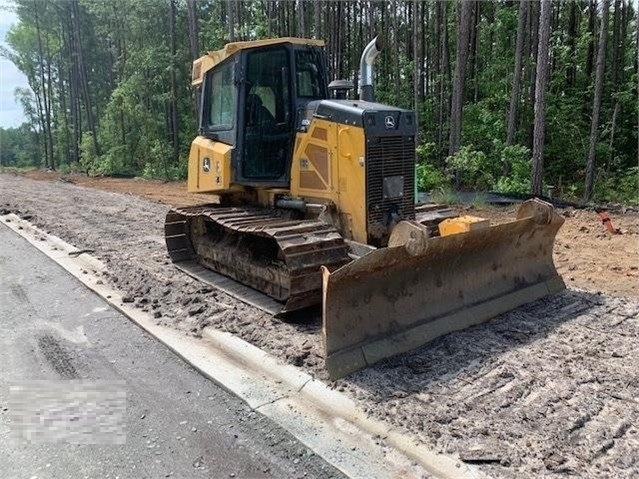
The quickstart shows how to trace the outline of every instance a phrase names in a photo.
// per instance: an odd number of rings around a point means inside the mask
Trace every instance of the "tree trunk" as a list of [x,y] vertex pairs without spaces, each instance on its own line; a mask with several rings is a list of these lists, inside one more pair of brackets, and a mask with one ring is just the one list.
[[297,2],[297,6],[298,28],[298,35],[303,38],[306,38],[307,34],[306,33],[306,24],[305,19],[306,1],[302,0]]
[[[531,17],[530,26],[531,34],[530,45],[531,49],[529,63],[529,80],[530,90],[529,103],[534,107],[536,95],[536,67],[538,59],[539,37],[540,4],[541,3],[535,1],[530,4],[529,13]],[[534,119],[529,129],[529,144],[532,150],[534,139]]]
[[616,101],[614,107],[611,121],[610,134],[609,142],[610,158],[614,157],[614,142],[616,127],[617,119],[619,115],[621,107],[619,101]]
[[177,110],[178,106],[177,77],[176,54],[177,47],[176,44],[176,5],[175,0],[170,0],[170,13],[169,18],[171,62],[171,115],[173,151],[173,165],[177,165],[179,161],[179,130]]
[[81,130],[80,126],[81,122],[79,85],[77,62],[75,61],[76,55],[76,47],[72,15],[71,5],[68,3],[67,12],[67,40],[70,59],[69,78],[69,92],[71,120],[73,127],[73,158],[75,162],[79,162],[80,158],[80,152]]
[[566,89],[571,89],[575,86],[576,66],[576,54],[577,28],[578,22],[577,17],[578,5],[576,1],[571,1],[569,15],[567,34],[567,43],[569,52],[568,63],[566,70]]
[[[66,97],[66,89],[64,83],[65,74],[63,64],[63,50],[61,50],[58,56],[58,93],[60,105],[59,105],[63,123],[63,128],[64,146],[63,150],[64,154],[63,157],[68,165],[70,162],[70,141],[69,126],[68,111]],[[60,37],[60,43],[64,46],[64,39]]]
[[[526,32],[526,24],[529,2],[528,0],[520,0],[519,6],[517,32],[515,52],[515,62],[513,80],[507,126],[507,132],[506,145],[512,145],[514,137],[517,117],[517,108],[519,101],[522,70],[523,47],[524,39]],[[504,174],[506,175],[509,170],[509,166],[506,162],[504,165]]]
[[45,118],[43,111],[41,95],[37,92],[34,93],[36,100],[36,107],[38,122],[40,123],[40,127],[42,134],[38,136],[42,138],[42,144],[44,156],[44,164],[45,168],[49,168],[49,160],[48,147],[46,139],[43,134],[46,131]]
[[[471,24],[473,19],[473,0],[460,0],[461,5],[461,9],[459,17],[457,41],[456,54],[455,70],[453,82],[453,89],[451,105],[451,119],[449,143],[449,156],[453,155],[460,149],[462,113],[464,98],[464,90],[467,58],[468,56]],[[459,186],[459,178],[456,179],[457,186]]]
[[47,92],[46,99],[48,102],[48,106],[49,118],[47,122],[48,124],[48,131],[47,135],[50,146],[51,157],[50,158],[50,166],[54,171],[56,168],[56,163],[54,144],[52,133],[51,122],[53,122],[55,131],[58,130],[56,117],[53,113],[53,97],[52,76],[53,78],[51,67],[53,60],[51,55],[50,46],[49,35],[47,32],[46,39],[46,49],[47,81]]
[[397,53],[393,56],[394,64],[393,71],[395,90],[394,88],[395,98],[395,105],[399,105],[401,100],[401,89],[400,66],[400,59],[399,30],[399,25],[398,16],[399,4],[398,0],[394,0],[394,3],[391,8],[392,10],[392,19],[393,41],[392,51]]
[[[422,58],[418,49],[419,41],[418,43],[419,34],[418,36],[419,31],[417,18],[418,12],[418,5],[417,0],[413,0],[413,13],[412,17],[413,23],[412,27],[413,35],[413,63],[414,67],[413,76],[413,99],[416,121],[416,136],[415,143],[419,144],[420,131],[419,130],[419,108],[420,86],[423,90],[423,84],[420,83],[420,74],[422,66],[420,62]],[[422,23],[422,29],[424,26]]]
[[[196,60],[199,56],[199,32],[198,25],[197,4],[197,0],[187,0],[188,26],[188,31],[190,51],[192,60]],[[199,113],[201,98],[201,89],[198,85],[194,92],[195,109],[196,121],[199,121]]]
[[[624,3],[620,0],[615,0],[614,7],[612,49],[612,91],[618,91],[620,85],[623,81],[623,48],[625,36],[622,36],[623,32],[622,24],[625,23],[623,17]],[[620,113],[621,105],[617,97],[615,101],[611,120],[609,146],[610,152],[610,158],[614,158],[614,139],[617,120]]]
[[592,73],[594,60],[595,40],[595,30],[597,11],[597,0],[590,0],[588,8],[588,30],[590,34],[590,40],[588,44],[586,59],[585,75],[589,84]]
[[480,23],[480,9],[481,3],[479,0],[475,0],[474,5],[474,13],[472,16],[470,35],[471,70],[473,90],[473,101],[477,103],[479,94],[479,81],[478,77],[479,63],[479,57]]
[[100,150],[97,135],[97,131],[93,113],[92,103],[88,85],[87,71],[83,51],[81,39],[81,31],[79,15],[80,15],[78,0],[72,0],[74,28],[75,32],[74,38],[76,43],[75,47],[77,66],[81,84],[87,118],[88,125],[93,137],[93,142],[96,155],[100,156]]
[[614,5],[613,27],[612,50],[612,78],[613,90],[617,87],[620,75],[619,74],[622,69],[620,62],[620,46],[621,14],[622,4],[621,0],[615,0]]
[[[430,56],[427,51],[426,38],[430,23],[429,7],[427,3],[414,1],[414,25],[415,43],[417,46],[417,39],[419,39],[419,49],[415,60],[417,67],[419,85],[418,86],[418,100],[423,103],[430,88],[429,76],[431,75],[430,60]],[[420,12],[420,21],[418,25],[417,21],[417,15],[418,9]],[[426,65],[424,60],[427,60]]]
[[315,39],[319,39],[321,35],[321,28],[320,30],[321,22],[321,0],[315,0],[314,7],[314,26],[313,30]]
[[[38,11],[38,3],[34,1],[34,5],[33,3],[38,49],[41,95],[44,108],[44,115],[43,130],[45,149],[45,163],[48,168],[55,169],[53,157],[53,145],[51,132],[50,97],[51,90],[47,90],[47,82],[45,82],[44,65],[44,57]],[[50,77],[49,79],[49,88],[50,86]]]
[[229,42],[235,42],[235,23],[234,6],[235,0],[227,0],[226,4],[227,14],[227,22],[229,38]]
[[599,44],[596,67],[595,87],[592,113],[589,151],[586,170],[586,175],[584,193],[584,201],[588,201],[592,198],[596,165],[595,166],[596,152],[596,147],[598,140],[598,134],[600,110],[603,90],[605,67],[606,46],[607,40],[609,10],[610,0],[603,0]]
[[438,29],[440,30],[439,36],[441,40],[439,47],[442,66],[440,71],[439,86],[438,147],[438,155],[444,155],[446,150],[444,143],[446,135],[446,119],[448,116],[448,111],[449,104],[447,86],[450,80],[450,64],[448,44],[448,19],[447,14],[448,6],[448,2],[437,2]]
[[545,102],[548,70],[549,64],[549,50],[552,10],[552,5],[551,0],[541,0],[540,24],[535,86],[534,122],[533,141],[532,189],[532,194],[541,196],[543,188],[543,173],[544,167],[543,154],[545,135]]

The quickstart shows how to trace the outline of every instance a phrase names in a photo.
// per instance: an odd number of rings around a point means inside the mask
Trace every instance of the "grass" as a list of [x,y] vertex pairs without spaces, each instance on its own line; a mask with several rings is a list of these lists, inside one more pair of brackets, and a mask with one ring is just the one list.
[[436,190],[431,193],[431,199],[433,202],[448,205],[458,204],[459,201],[455,193],[452,189],[442,187]]
[[22,167],[14,166],[0,166],[0,173],[22,173],[30,171],[33,171],[38,169],[38,167],[32,166],[20,166]]

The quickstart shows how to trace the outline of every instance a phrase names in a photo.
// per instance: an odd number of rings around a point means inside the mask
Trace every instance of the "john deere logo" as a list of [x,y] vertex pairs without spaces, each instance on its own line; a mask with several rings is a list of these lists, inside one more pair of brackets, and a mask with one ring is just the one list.
[[204,172],[209,172],[211,168],[211,163],[210,158],[206,157],[203,159],[202,167]]
[[389,115],[387,116],[386,116],[384,121],[386,129],[394,129],[395,127],[395,121],[393,117],[394,116]]

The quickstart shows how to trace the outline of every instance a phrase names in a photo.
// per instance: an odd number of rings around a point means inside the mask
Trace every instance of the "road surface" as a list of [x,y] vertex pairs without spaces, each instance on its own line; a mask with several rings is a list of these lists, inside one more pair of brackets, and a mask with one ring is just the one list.
[[[205,378],[83,286],[65,271],[4,226],[0,225],[0,362],[0,468],[2,477],[23,478],[73,478],[78,477],[139,478],[174,477],[178,478],[223,477],[251,478],[342,477],[340,473],[275,424]],[[33,390],[49,385],[54,390],[62,384],[82,389],[94,384],[118,384],[126,395],[120,435],[105,436],[99,444],[69,444],[76,436],[57,436],[58,442],[43,442],[40,436],[32,436],[32,442],[25,442],[24,425],[15,418],[20,389],[34,402]]]

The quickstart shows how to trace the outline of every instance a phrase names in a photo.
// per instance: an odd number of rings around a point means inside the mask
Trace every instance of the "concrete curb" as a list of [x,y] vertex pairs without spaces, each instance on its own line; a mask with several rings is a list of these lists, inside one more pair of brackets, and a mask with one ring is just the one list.
[[85,253],[69,256],[78,249],[51,234],[47,234],[28,222],[13,214],[0,216],[0,221],[57,263],[115,308],[168,347],[197,370],[243,400],[253,409],[273,420],[324,459],[350,477],[367,479],[424,477],[453,478],[478,478],[485,477],[479,471],[450,456],[436,453],[380,421],[367,418],[365,413],[349,398],[291,365],[283,364],[269,354],[233,335],[208,327],[203,332],[203,339],[193,338],[173,329],[156,324],[152,316],[129,304],[123,303],[121,293],[101,281],[99,275],[107,268],[98,260]]

